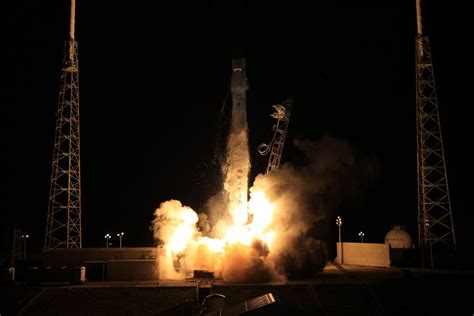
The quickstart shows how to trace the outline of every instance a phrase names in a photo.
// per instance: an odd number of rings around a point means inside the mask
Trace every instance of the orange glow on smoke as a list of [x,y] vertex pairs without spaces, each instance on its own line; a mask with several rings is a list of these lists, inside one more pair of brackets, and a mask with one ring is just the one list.
[[[199,217],[191,208],[184,206],[178,201],[174,200],[163,203],[155,214],[162,222],[160,229],[160,239],[164,241],[164,252],[159,259],[160,278],[178,278],[189,277],[191,272],[195,269],[207,269],[214,272],[216,276],[220,276],[223,258],[228,250],[238,249],[244,252],[251,252],[252,243],[261,242],[270,252],[277,232],[271,226],[275,209],[263,191],[253,191],[250,199],[246,205],[249,209],[238,209],[228,210],[231,217],[231,222],[223,226],[221,236],[211,238],[203,235],[197,228]],[[181,260],[178,267],[175,262],[183,256],[190,260]]]

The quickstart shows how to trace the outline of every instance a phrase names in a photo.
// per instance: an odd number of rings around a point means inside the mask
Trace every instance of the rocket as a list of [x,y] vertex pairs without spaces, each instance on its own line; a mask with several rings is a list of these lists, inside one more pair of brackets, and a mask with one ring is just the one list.
[[248,88],[248,84],[246,74],[246,62],[244,58],[239,59],[232,59],[232,76],[231,81],[232,103],[232,125],[231,130],[235,131],[234,128],[239,129],[247,129],[246,97],[246,92]]
[[232,59],[232,66],[231,88],[232,98],[232,115],[230,133],[228,143],[228,167],[225,184],[225,188],[229,195],[229,208],[233,210],[239,215],[234,216],[234,220],[244,225],[248,219],[246,215],[248,195],[248,176],[250,168],[250,161],[248,145],[248,132],[246,102],[246,92],[248,88],[245,59],[241,59]]

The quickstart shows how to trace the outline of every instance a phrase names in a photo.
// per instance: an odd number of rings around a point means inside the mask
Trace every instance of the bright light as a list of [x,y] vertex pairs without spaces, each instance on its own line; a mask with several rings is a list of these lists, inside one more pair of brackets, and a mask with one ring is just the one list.
[[338,226],[342,226],[342,220],[340,216],[337,216],[336,223]]
[[119,247],[122,248],[122,239],[124,235],[124,232],[120,232],[122,233],[117,233],[117,235],[115,236],[119,237]]
[[109,238],[110,240],[111,236],[108,232],[104,237],[106,240],[106,247],[109,248],[109,244],[108,240]]
[[[163,223],[159,230],[161,239],[167,241],[161,263],[163,268],[160,273],[169,277],[173,278],[173,261],[177,261],[181,257],[196,260],[199,256],[199,262],[191,264],[217,271],[222,269],[222,259],[226,249],[233,249],[245,253],[254,252],[253,243],[261,244],[271,252],[273,246],[278,243],[277,230],[274,226],[276,206],[270,202],[264,191],[254,190],[244,208],[237,205],[229,210],[230,215],[230,222],[226,223],[220,235],[215,237],[203,236],[197,228],[198,218],[197,213],[188,207],[182,205],[179,201],[173,200],[163,203],[155,214]],[[183,262],[182,269],[190,269]],[[171,268],[165,271],[166,264]]]

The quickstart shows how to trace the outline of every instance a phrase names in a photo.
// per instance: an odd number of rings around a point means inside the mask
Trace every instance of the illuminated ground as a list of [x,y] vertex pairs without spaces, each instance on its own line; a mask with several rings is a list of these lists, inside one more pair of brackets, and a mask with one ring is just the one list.
[[[337,267],[330,264],[318,278],[266,284],[230,284],[217,280],[214,284],[213,291],[226,296],[224,307],[270,292],[278,298],[278,310],[280,314],[307,315],[359,315],[464,314],[471,315],[474,311],[474,302],[469,298],[474,292],[474,272],[446,271],[423,272],[418,270],[413,270],[390,268],[370,268],[349,266]],[[14,315],[22,308],[25,315],[67,314],[75,315],[163,315],[172,306],[178,306],[169,314],[176,315],[189,315],[191,303],[186,306],[179,303],[196,299],[196,281],[182,281],[142,282],[90,282],[77,286],[61,286],[35,287],[17,286],[1,287],[1,315]]]

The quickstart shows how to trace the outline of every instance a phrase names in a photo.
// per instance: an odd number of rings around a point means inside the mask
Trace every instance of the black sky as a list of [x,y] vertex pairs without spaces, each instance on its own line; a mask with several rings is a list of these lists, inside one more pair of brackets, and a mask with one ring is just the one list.
[[[365,230],[367,241],[380,242],[393,223],[407,224],[416,238],[416,158],[414,41],[415,37],[415,1],[364,1],[302,2],[232,1],[157,2],[83,1],[77,0],[76,38],[79,44],[83,218],[84,245],[102,246],[104,233],[127,232],[123,242],[130,246],[152,245],[151,233],[147,229],[158,204],[173,197],[198,210],[218,186],[218,165],[213,160],[224,119],[220,112],[229,85],[231,58],[246,57],[250,88],[248,95],[248,115],[254,175],[265,170],[266,160],[258,156],[255,146],[269,139],[273,122],[269,115],[273,104],[292,96],[296,100],[283,161],[291,161],[295,153],[290,141],[295,137],[317,140],[326,135],[343,138],[364,153],[378,157],[382,172],[378,187],[365,202],[350,214],[344,232],[346,240],[357,240],[356,231]],[[32,235],[31,244],[39,249],[42,245],[46,215],[59,78],[64,42],[68,35],[69,1],[23,0],[7,9],[6,34],[2,47],[3,81],[1,146],[2,166],[2,228],[16,222]],[[472,206],[467,203],[467,160],[465,145],[468,141],[467,108],[470,104],[468,84],[465,79],[469,69],[467,20],[462,20],[454,4],[427,1],[425,8],[425,31],[431,37],[452,196],[460,246],[467,244],[468,222],[474,219]]]

